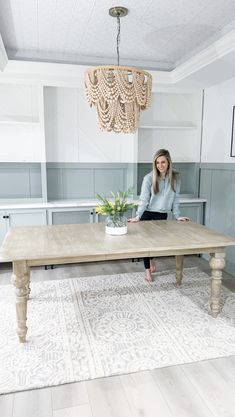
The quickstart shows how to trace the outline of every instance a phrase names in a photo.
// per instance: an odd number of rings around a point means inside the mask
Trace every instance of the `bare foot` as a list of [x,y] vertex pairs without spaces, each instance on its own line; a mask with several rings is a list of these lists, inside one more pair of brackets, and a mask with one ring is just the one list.
[[150,271],[151,273],[155,273],[156,272],[156,268],[155,261],[154,260],[150,260]]
[[146,269],[145,280],[148,282],[152,282],[151,270],[150,269]]

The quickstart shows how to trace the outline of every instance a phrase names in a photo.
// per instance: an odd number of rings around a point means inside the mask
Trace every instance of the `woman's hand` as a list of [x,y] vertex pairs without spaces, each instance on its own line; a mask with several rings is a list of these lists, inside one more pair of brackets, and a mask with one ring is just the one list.
[[176,220],[179,221],[190,221],[190,218],[188,217],[180,217]]
[[136,217],[128,219],[128,222],[134,223],[139,221],[140,220],[138,215],[137,217],[136,215]]

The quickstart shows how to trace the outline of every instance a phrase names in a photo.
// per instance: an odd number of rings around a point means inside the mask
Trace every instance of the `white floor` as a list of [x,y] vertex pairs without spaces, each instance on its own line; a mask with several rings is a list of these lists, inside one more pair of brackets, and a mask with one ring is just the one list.
[[[227,358],[223,358],[184,365],[158,369],[153,371],[143,372],[64,385],[55,387],[22,392],[0,396],[0,417],[7,417],[235,417],[235,356]],[[142,262],[116,261],[116,262],[61,266],[53,269],[35,268],[32,274],[32,280],[71,278],[81,276],[86,276],[144,270]],[[208,263],[201,258],[194,256],[185,258],[185,266],[197,266],[208,273],[209,270]],[[0,285],[9,283],[11,274],[10,265],[5,264],[0,267]],[[161,269],[174,269],[174,258],[162,258]],[[235,292],[235,279],[224,273],[224,284]]]

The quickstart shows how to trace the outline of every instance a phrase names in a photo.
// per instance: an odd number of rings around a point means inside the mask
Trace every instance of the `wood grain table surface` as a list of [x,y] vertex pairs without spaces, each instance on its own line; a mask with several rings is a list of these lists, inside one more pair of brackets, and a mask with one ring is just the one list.
[[17,331],[20,342],[25,342],[27,330],[26,324],[27,312],[27,303],[30,291],[30,266],[41,265],[64,264],[68,263],[100,261],[120,259],[147,257],[176,256],[176,281],[177,285],[181,284],[183,272],[183,256],[189,254],[210,253],[211,278],[211,315],[216,318],[220,310],[220,291],[222,275],[222,270],[225,265],[225,248],[235,244],[235,239],[212,230],[204,226],[190,221],[184,222],[171,220],[163,221],[150,221],[134,223],[128,223],[128,234],[120,236],[112,236],[105,233],[105,227],[104,223],[87,224],[15,227],[10,229],[6,236],[0,251],[0,262],[13,262],[12,282],[16,290]]

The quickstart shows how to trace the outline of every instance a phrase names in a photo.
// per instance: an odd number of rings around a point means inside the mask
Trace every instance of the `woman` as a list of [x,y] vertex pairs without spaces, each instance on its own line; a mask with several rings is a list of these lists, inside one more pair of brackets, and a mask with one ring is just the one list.
[[[164,149],[160,149],[155,153],[153,161],[153,170],[144,177],[141,189],[141,193],[136,217],[128,220],[131,222],[135,222],[147,220],[163,220],[167,219],[167,213],[172,210],[175,220],[184,221],[191,220],[187,217],[180,217],[179,204],[180,181],[178,173],[172,168],[172,162],[169,151]],[[144,262],[146,273],[145,279],[150,283],[152,280],[152,273],[156,271],[156,267],[153,258],[144,258]]]

